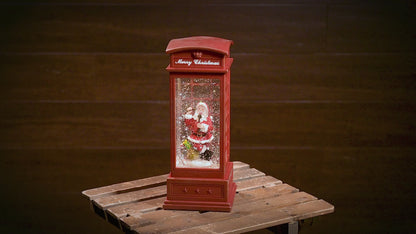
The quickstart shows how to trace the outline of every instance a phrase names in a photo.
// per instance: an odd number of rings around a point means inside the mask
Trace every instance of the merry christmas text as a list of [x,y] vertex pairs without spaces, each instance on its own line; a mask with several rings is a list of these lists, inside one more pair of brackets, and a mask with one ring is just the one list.
[[190,66],[193,64],[198,65],[205,65],[214,66],[218,66],[220,65],[220,61],[203,60],[199,59],[190,60],[184,59],[179,59],[175,61],[175,64],[178,64]]

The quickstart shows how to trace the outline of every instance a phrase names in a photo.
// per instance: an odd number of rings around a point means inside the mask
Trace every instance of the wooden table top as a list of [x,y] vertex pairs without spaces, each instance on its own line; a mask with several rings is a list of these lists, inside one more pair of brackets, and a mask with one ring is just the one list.
[[210,212],[167,210],[162,209],[162,205],[166,197],[166,184],[167,174],[86,190],[82,193],[89,201],[94,212],[125,232],[142,233],[165,233],[169,232],[182,233],[241,233],[261,229],[314,217],[334,212],[334,206],[325,201],[315,197],[264,173],[242,162],[234,162],[234,180],[237,185],[237,191],[232,212]]

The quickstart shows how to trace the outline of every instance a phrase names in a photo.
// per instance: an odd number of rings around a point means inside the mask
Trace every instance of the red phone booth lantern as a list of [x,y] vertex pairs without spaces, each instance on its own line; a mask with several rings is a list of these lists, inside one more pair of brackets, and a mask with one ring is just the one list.
[[171,40],[168,45],[166,51],[170,56],[170,63],[166,70],[170,73],[170,109],[171,131],[171,172],[167,180],[167,198],[163,206],[166,209],[198,210],[213,211],[231,211],[237,184],[233,183],[233,165],[230,161],[230,68],[233,60],[230,56],[230,46],[234,43],[230,40],[212,37],[199,36]]

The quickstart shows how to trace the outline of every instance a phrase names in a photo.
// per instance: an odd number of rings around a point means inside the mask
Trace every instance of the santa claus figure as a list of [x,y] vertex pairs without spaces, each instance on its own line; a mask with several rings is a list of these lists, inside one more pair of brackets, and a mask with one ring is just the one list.
[[213,129],[212,117],[209,114],[209,110],[207,104],[203,102],[199,102],[197,105],[195,111],[193,108],[189,107],[186,114],[184,115],[185,123],[189,129],[191,134],[187,138],[192,144],[193,148],[197,150],[200,154],[200,158],[206,160],[210,160],[212,156],[213,152],[208,149],[214,137],[212,133]]

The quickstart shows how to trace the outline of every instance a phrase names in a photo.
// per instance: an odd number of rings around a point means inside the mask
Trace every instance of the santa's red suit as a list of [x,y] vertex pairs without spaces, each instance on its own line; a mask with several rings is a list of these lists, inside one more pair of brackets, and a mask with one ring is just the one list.
[[[208,113],[208,107],[205,103],[201,102],[198,104],[194,115],[188,114],[184,114],[185,123],[188,127],[192,133],[188,136],[188,139],[193,145],[200,153],[204,153],[208,149],[210,144],[214,137],[212,133],[213,129],[213,125],[212,120]],[[198,111],[202,109],[204,111]]]

